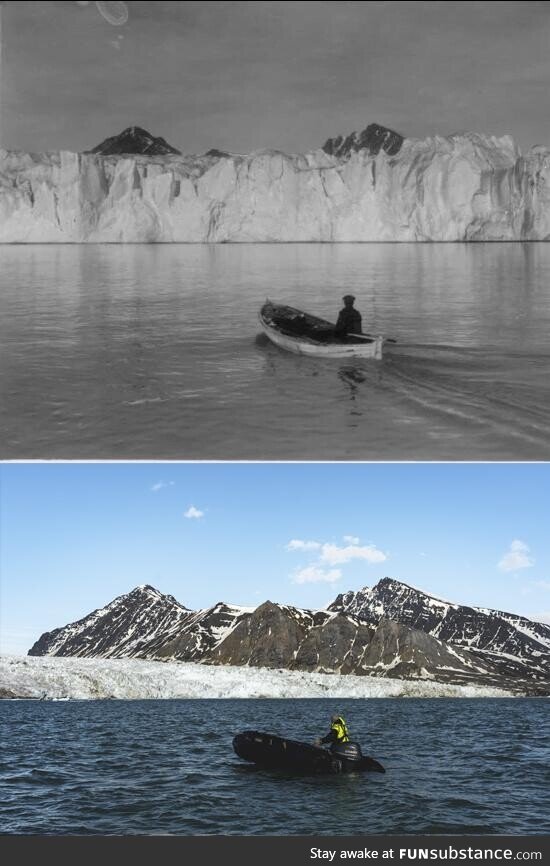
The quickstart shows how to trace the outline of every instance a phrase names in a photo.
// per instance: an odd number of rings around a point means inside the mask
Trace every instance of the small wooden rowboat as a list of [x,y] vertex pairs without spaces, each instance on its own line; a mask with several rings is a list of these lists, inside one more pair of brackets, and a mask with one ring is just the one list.
[[344,358],[355,357],[381,359],[385,337],[359,334],[351,334],[343,336],[336,336],[334,324],[286,305],[275,303],[268,300],[262,307],[259,314],[259,321],[263,331],[274,344],[293,353],[328,358]]

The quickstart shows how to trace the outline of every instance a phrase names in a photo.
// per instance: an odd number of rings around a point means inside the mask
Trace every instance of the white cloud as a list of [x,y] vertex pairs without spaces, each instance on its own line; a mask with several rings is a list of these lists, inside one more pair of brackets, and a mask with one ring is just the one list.
[[321,545],[319,542],[313,541],[305,541],[297,539],[292,539],[286,546],[287,551],[312,551],[320,549]]
[[529,618],[536,622],[538,622],[550,624],[550,612],[542,613],[531,615]]
[[199,519],[204,516],[204,512],[198,509],[192,504],[184,513],[184,517],[190,519]]
[[170,487],[175,485],[175,482],[171,481],[168,482],[160,481],[151,486],[151,491],[153,492],[157,492],[164,488]]
[[535,561],[530,554],[530,548],[526,543],[518,539],[514,539],[511,544],[510,547],[498,563],[498,569],[505,571],[514,571],[534,566]]
[[286,545],[286,549],[290,551],[314,554],[310,559],[310,564],[295,571],[290,578],[296,583],[312,583],[321,582],[332,583],[339,580],[342,576],[342,570],[333,566],[339,566],[354,560],[360,560],[371,564],[384,562],[388,556],[373,544],[359,546],[359,537],[347,535],[343,537],[346,545],[342,546],[332,543],[320,543],[316,541],[293,539]]
[[320,557],[321,562],[332,565],[343,564],[355,559],[364,560],[370,563],[377,563],[384,562],[387,558],[385,553],[372,544],[364,546],[359,546],[355,544],[351,544],[345,547],[340,547],[334,544],[327,543],[322,545]]
[[323,582],[332,583],[337,581],[341,578],[342,574],[340,569],[325,570],[317,565],[310,565],[294,572],[292,578],[294,582],[299,584]]

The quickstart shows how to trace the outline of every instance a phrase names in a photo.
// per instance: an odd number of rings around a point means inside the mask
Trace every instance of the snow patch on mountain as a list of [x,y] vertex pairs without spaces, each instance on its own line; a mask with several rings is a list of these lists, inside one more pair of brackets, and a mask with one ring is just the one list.
[[498,674],[548,682],[550,678],[550,625],[533,622],[521,616],[491,609],[471,607],[445,601],[399,581],[385,577],[372,588],[366,587],[358,591],[340,594],[327,609],[347,613],[373,626],[386,618],[415,630],[419,630],[443,642],[448,648],[452,646],[469,654],[472,661],[491,667]]
[[131,154],[154,155],[180,154],[181,152],[167,143],[163,137],[156,138],[139,126],[133,126],[123,130],[120,134],[106,139],[90,151],[95,154],[112,155]]
[[29,655],[110,656],[142,656],[154,653],[160,639],[163,643],[173,634],[177,634],[193,613],[178,602],[172,596],[163,594],[150,585],[140,585],[127,594],[117,597],[107,605],[94,611],[82,619],[42,635],[29,651]]

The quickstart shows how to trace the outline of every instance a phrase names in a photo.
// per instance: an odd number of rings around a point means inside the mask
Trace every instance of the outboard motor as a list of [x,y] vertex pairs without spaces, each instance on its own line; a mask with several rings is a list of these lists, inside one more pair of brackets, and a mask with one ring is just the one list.
[[353,771],[358,769],[363,759],[361,748],[358,742],[351,741],[341,743],[335,743],[330,747],[331,754],[341,762],[343,771]]

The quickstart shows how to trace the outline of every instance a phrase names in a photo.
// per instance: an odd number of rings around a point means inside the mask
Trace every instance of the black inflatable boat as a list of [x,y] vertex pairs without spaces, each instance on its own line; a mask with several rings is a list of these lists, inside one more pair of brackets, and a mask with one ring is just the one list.
[[315,774],[332,774],[344,772],[357,772],[368,771],[384,773],[385,769],[378,761],[362,754],[360,747],[355,741],[333,746],[331,750],[257,731],[244,731],[233,738],[233,747],[237,755],[245,760],[266,768],[275,769],[291,770],[302,773]]

